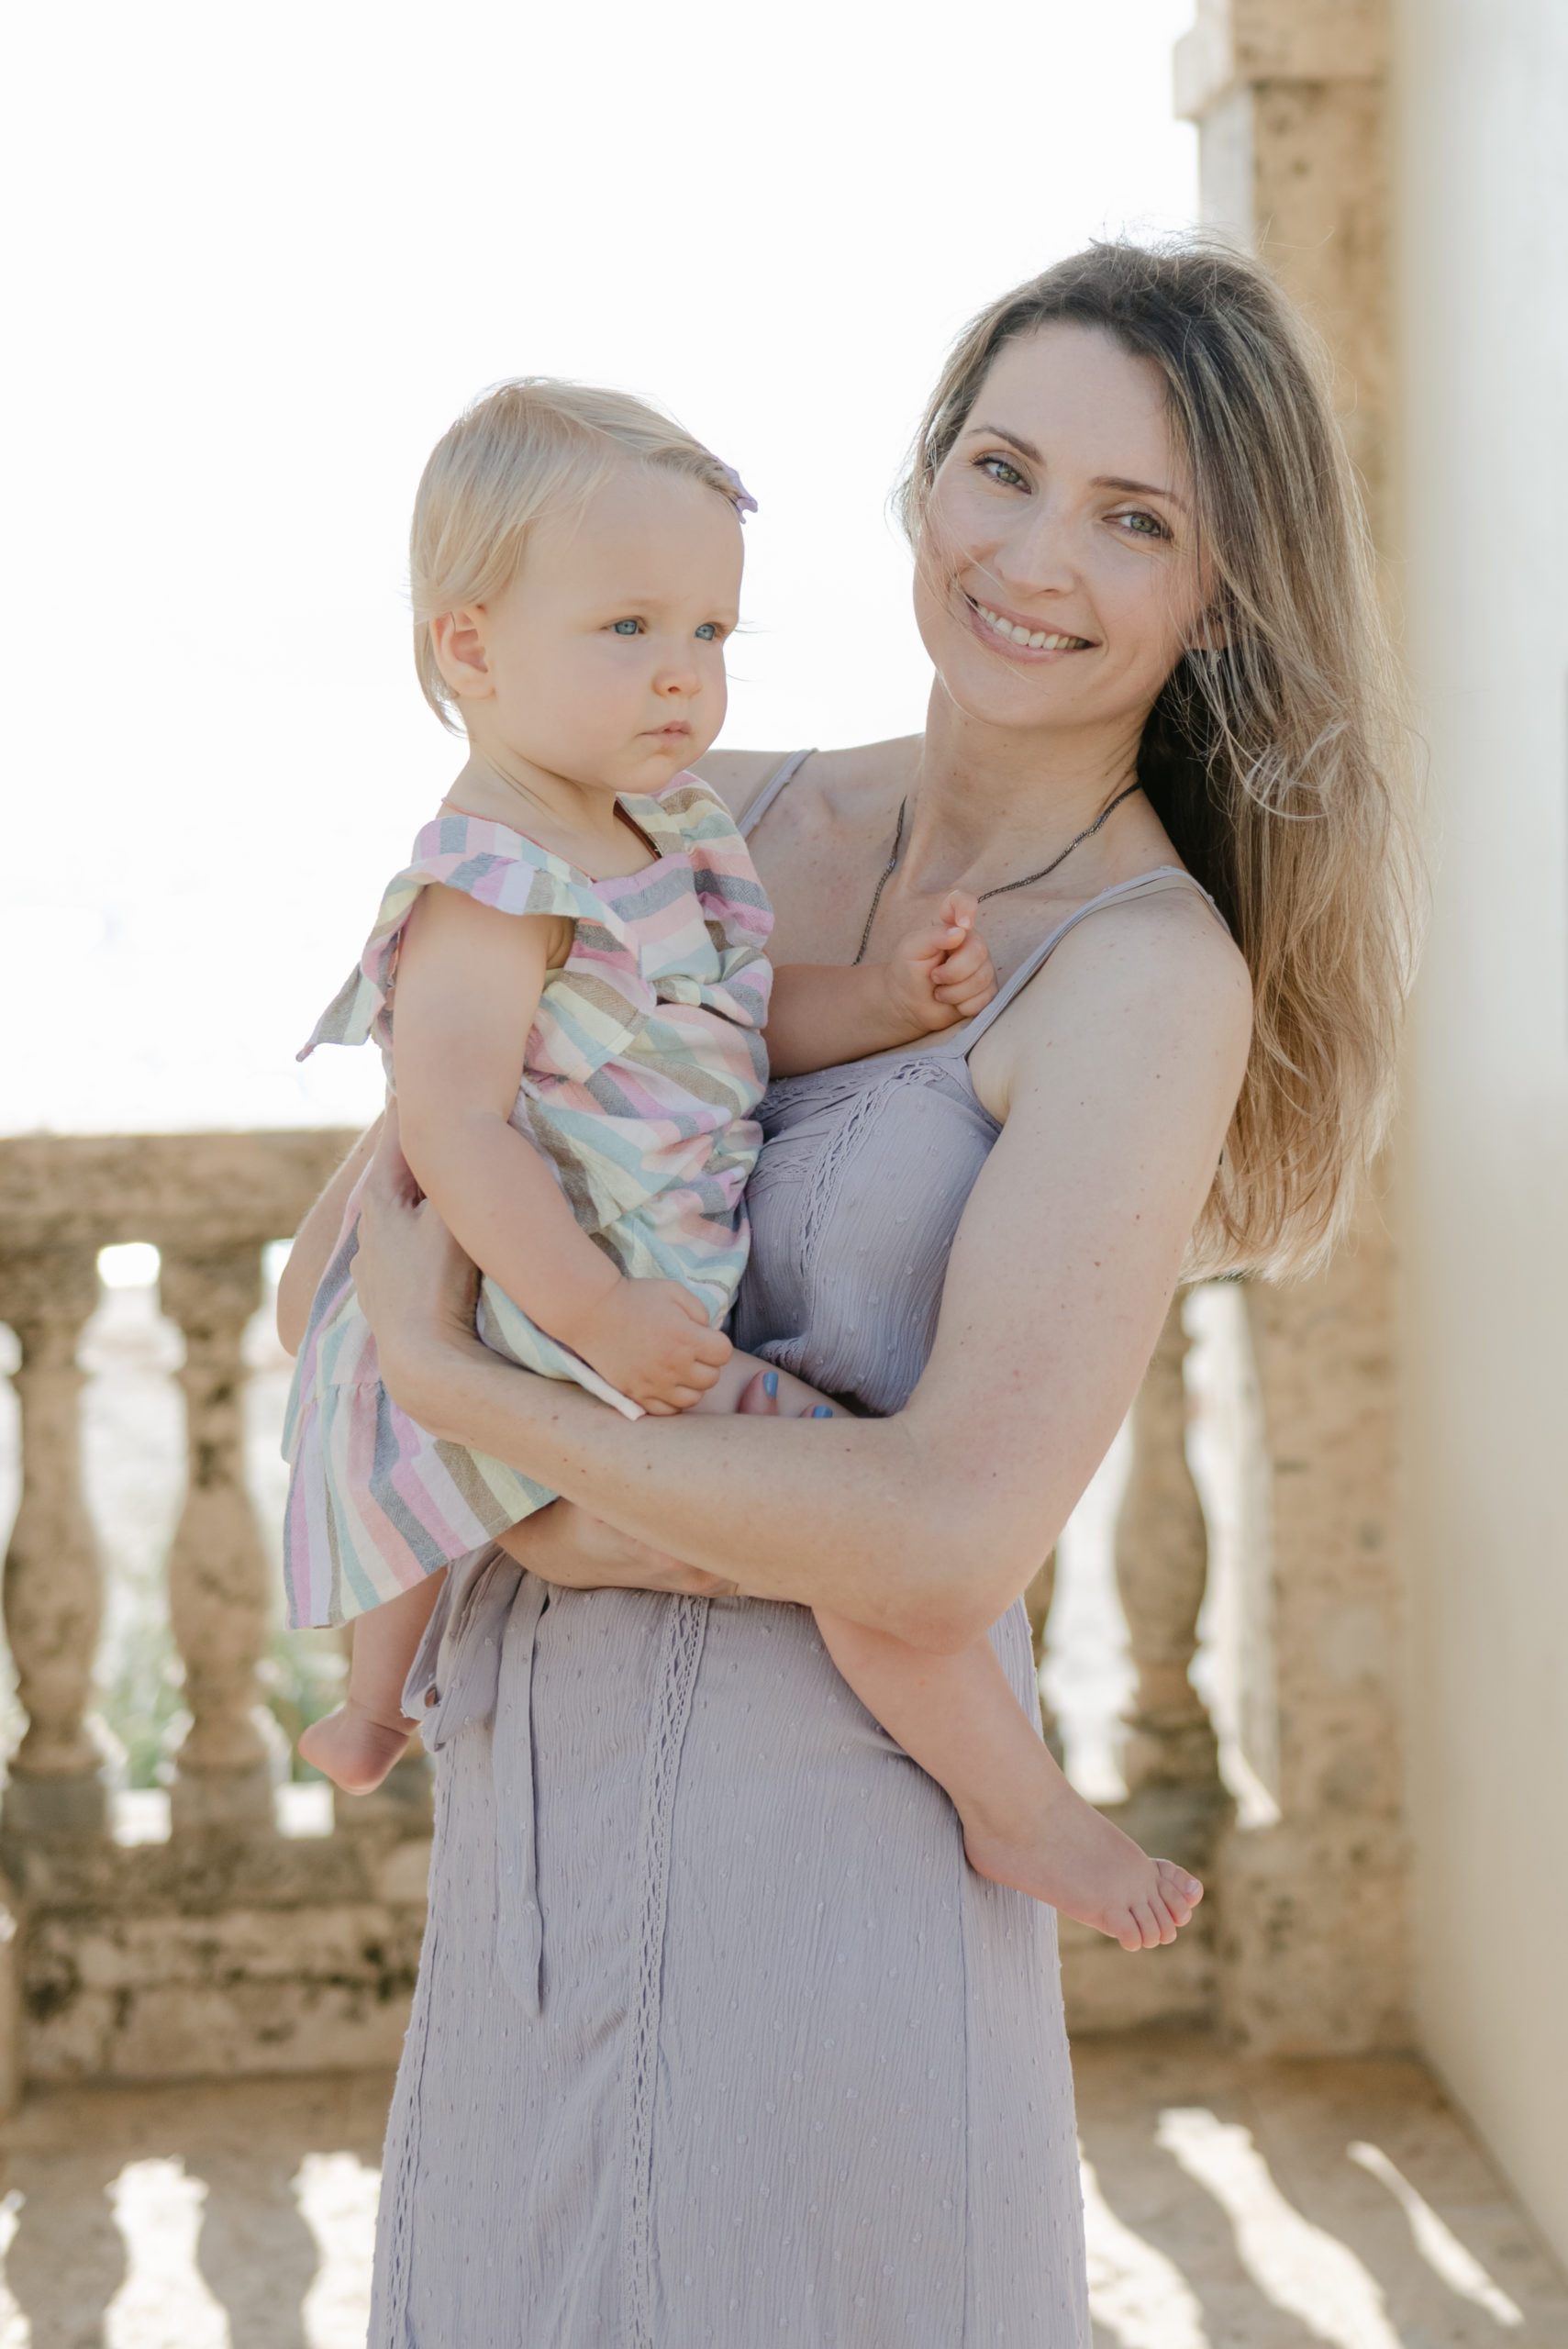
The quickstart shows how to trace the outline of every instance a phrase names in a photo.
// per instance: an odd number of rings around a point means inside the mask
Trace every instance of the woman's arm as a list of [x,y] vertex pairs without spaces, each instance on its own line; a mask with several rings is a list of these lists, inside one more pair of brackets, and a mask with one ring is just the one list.
[[435,1218],[407,1205],[378,1165],[368,1197],[359,1288],[380,1342],[384,1376],[405,1408],[435,1431],[513,1462],[611,1525],[757,1595],[822,1607],[938,1652],[965,1647],[1021,1592],[1085,1486],[1135,1393],[1175,1283],[1190,1228],[1212,1178],[1247,1055],[1250,1013],[1244,966],[1201,907],[1108,912],[1074,932],[1007,1022],[1006,1129],[970,1197],[950,1263],[937,1341],[926,1372],[905,1410],[889,1419],[773,1422],[690,1415],[659,1427],[617,1424],[588,1397],[556,1383],[524,1379],[475,1344],[465,1320],[465,1269]]
[[349,1197],[371,1158],[383,1128],[380,1118],[361,1136],[306,1216],[295,1238],[291,1251],[279,1279],[276,1315],[279,1341],[290,1354],[296,1354],[307,1324],[311,1306],[340,1230]]

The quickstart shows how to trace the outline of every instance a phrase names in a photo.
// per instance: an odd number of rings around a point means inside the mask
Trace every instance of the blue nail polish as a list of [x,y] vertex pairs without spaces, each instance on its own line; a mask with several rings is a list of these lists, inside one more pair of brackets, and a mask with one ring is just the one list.
[[771,1398],[776,1397],[778,1390],[778,1375],[776,1371],[768,1371],[763,1375],[762,1384],[764,1393]]
[[833,1416],[832,1408],[821,1403],[815,1408],[811,1415],[815,1419],[822,1419]]

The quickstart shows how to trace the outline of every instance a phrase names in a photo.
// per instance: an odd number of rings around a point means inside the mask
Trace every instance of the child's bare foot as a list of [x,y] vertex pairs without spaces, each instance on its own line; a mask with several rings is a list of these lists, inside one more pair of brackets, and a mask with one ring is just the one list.
[[339,1709],[308,1726],[297,1740],[300,1757],[324,1775],[343,1792],[358,1795],[369,1794],[381,1785],[406,1752],[414,1725],[399,1716],[394,1721],[375,1715],[351,1695]]
[[1169,1861],[1151,1858],[1062,1779],[1028,1842],[1014,1840],[965,1821],[965,1851],[971,1865],[984,1877],[1013,1887],[1115,1939],[1129,1952],[1170,1943],[1189,1921],[1204,1892],[1198,1879]]

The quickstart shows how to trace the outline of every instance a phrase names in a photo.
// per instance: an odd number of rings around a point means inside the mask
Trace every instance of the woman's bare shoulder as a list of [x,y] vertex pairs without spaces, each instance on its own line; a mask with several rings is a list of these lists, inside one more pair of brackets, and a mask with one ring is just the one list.
[[[812,787],[835,798],[841,795],[847,798],[907,777],[919,751],[921,737],[916,736],[840,749],[810,751],[809,769]],[[713,750],[695,764],[694,772],[721,798],[737,818],[742,818],[773,774],[795,752]]]
[[1231,936],[1196,891],[1172,890],[1099,909],[1074,928],[973,1054],[971,1064],[979,1097],[995,1115],[1025,1074],[1073,1061],[1084,1051],[1101,1065],[1115,1063],[1129,1077],[1137,1066],[1192,1058],[1212,1073],[1212,1081],[1233,1095],[1245,1065],[1253,1020],[1251,978],[1245,960]]
[[789,752],[712,750],[695,764],[692,771],[715,792],[737,818],[742,817],[772,774],[784,763]]

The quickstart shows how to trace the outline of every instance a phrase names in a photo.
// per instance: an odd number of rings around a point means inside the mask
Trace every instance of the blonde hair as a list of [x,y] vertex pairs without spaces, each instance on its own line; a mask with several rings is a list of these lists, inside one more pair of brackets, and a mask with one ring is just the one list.
[[717,490],[740,511],[752,506],[737,475],[674,420],[630,395],[540,375],[503,382],[474,401],[439,440],[427,463],[417,492],[410,538],[410,580],[416,669],[425,698],[446,727],[462,731],[457,702],[436,661],[430,623],[443,612],[493,599],[509,586],[522,562],[529,533],[541,519],[580,510],[621,461],[680,475]]
[[1327,396],[1325,362],[1296,312],[1255,261],[1211,239],[1185,239],[1155,248],[1097,243],[1004,296],[973,320],[955,346],[918,429],[897,501],[918,558],[937,473],[957,440],[1002,347],[1058,320],[1096,328],[1160,370],[1194,479],[1198,540],[1212,593],[1210,637],[1223,649],[1186,652],[1165,685],[1143,729],[1136,774],[1184,863],[1220,905],[1250,967],[1255,1005],[1251,1052],[1218,1176],[1192,1237],[1187,1277],[1246,1271],[1275,1275],[1317,1268],[1342,1231],[1393,1111],[1397,1041],[1419,925],[1422,885],[1407,779],[1401,685],[1377,607],[1370,541],[1360,497]]

